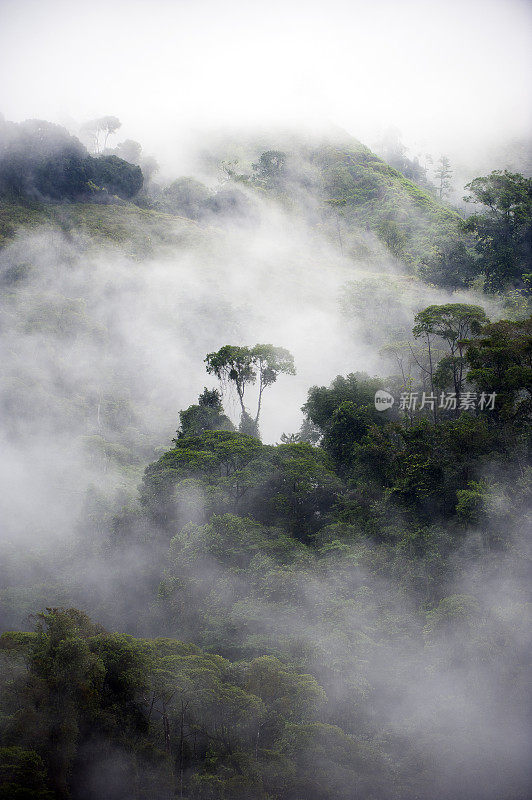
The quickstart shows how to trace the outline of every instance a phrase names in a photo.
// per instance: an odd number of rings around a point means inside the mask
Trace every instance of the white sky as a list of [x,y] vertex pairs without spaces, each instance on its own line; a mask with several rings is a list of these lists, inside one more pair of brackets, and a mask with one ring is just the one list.
[[55,0],[0,0],[0,109],[9,120],[36,117],[70,123],[105,114],[115,114],[124,122],[120,138],[133,137],[155,150],[194,126],[310,123],[324,120],[341,126],[366,142],[391,123],[401,129],[405,142],[435,149],[453,149],[458,142],[470,150],[499,138],[527,135],[531,130],[532,4],[523,0],[374,0],[366,3],[355,0],[246,2],[242,0],[114,0],[86,2]]

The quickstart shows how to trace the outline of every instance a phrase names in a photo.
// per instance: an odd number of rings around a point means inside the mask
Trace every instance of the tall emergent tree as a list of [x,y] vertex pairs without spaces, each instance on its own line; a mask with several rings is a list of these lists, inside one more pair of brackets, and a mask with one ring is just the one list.
[[[455,303],[456,304],[433,305],[416,314],[413,332],[414,338],[423,338],[427,342],[431,387],[443,388],[450,383],[453,387],[456,397],[456,406],[458,410],[465,379],[467,340],[479,334],[483,326],[488,324],[489,320],[481,306]],[[448,348],[448,355],[441,358],[436,368],[433,361],[432,343],[435,336],[445,342]]]
[[87,122],[81,127],[81,132],[87,136],[91,143],[91,149],[95,155],[100,155],[106,148],[109,136],[115,134],[117,130],[121,127],[121,121],[115,116],[108,115],[100,118],[94,119]]
[[[223,390],[229,383],[235,386],[241,409],[241,420],[240,427],[241,431],[253,435],[258,435],[258,426],[262,403],[262,397],[264,389],[276,382],[278,375],[282,373],[291,375],[295,375],[295,369],[293,355],[286,349],[268,344],[258,344],[251,348],[240,346],[226,345],[216,352],[208,354],[205,359],[207,372],[214,375],[219,379]],[[249,414],[244,403],[244,397],[246,389],[249,385],[253,385],[258,382],[258,395],[256,412],[254,418]]]
[[435,175],[440,201],[450,192],[452,172],[449,159],[445,156],[442,156],[437,163],[437,168],[435,171]]

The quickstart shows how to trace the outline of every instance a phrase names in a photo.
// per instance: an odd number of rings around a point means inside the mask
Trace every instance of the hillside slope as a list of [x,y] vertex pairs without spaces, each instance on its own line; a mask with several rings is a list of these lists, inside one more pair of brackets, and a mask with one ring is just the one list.
[[428,282],[452,288],[466,286],[473,273],[473,239],[461,230],[461,217],[458,211],[409,179],[385,162],[359,141],[343,132],[333,131],[321,137],[287,133],[258,134],[247,138],[226,136],[209,141],[202,150],[200,164],[208,179],[219,177],[221,163],[223,175],[239,185],[249,187],[276,199],[291,209],[296,208],[315,226],[320,227],[346,256],[378,266],[394,261]]
[[[18,226],[54,225],[65,231],[81,230],[96,238],[120,242],[133,254],[143,255],[152,251],[153,241],[163,243],[175,241],[175,216],[187,218],[203,227],[217,224],[228,217],[238,224],[257,223],[261,215],[258,208],[263,200],[272,201],[284,211],[299,217],[326,235],[342,255],[379,270],[392,263],[430,283],[450,288],[466,287],[474,274],[473,239],[461,229],[461,218],[458,212],[390,166],[359,141],[343,132],[333,131],[324,136],[265,132],[248,136],[226,134],[196,143],[194,171],[205,180],[206,186],[194,179],[181,177],[166,187],[154,185],[142,200],[142,208],[118,198],[108,205],[89,202],[42,203],[31,201],[24,205],[0,202],[0,246],[13,236]],[[181,233],[188,229],[181,223]]]
[[319,168],[323,182],[323,201],[339,210],[349,229],[358,227],[371,230],[388,247],[392,254],[423,275],[423,268],[452,240],[467,241],[459,229],[460,219],[458,213],[406,178],[397,170],[387,164],[363,145],[354,141],[349,145],[340,147],[327,144],[312,153],[312,160]]
[[85,234],[98,245],[105,243],[119,246],[126,255],[141,257],[150,255],[157,246],[192,242],[196,238],[201,237],[201,230],[192,220],[139,207],[132,203],[109,204],[79,203],[42,203],[20,204],[0,202],[0,248],[12,240],[19,229],[30,231],[42,226],[60,230],[65,234]]

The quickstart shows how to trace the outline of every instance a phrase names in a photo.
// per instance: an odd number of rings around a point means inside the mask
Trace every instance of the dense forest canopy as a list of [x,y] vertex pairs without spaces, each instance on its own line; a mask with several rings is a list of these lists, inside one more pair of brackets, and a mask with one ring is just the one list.
[[131,138],[115,143],[121,120],[108,114],[80,126],[90,150],[65,128],[40,120],[0,123],[0,331],[5,349],[1,395],[7,534],[1,546],[0,798],[59,800],[192,799],[205,800],[524,800],[529,794],[527,662],[530,645],[526,616],[529,605],[532,372],[532,178],[496,168],[465,186],[471,211],[449,203],[450,163],[442,156],[433,181],[393,138],[379,156],[344,133],[330,139],[272,135],[267,144],[234,141],[198,151],[198,174],[159,178],[155,161]]
[[0,197],[9,201],[34,200],[54,200],[99,199],[98,194],[128,199],[138,194],[142,187],[143,179],[141,169],[114,155],[104,155],[92,157],[78,139],[67,132],[65,128],[42,120],[30,120],[18,124],[0,119]]

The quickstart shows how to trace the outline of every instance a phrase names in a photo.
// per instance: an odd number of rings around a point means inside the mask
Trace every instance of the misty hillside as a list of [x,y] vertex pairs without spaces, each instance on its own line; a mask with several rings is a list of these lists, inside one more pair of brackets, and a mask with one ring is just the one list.
[[[214,139],[211,152],[201,151],[199,162],[213,188],[187,177],[155,191],[151,200],[143,199],[143,223],[162,231],[163,221],[155,212],[159,211],[215,224],[218,217],[228,211],[237,212],[244,218],[253,220],[255,195],[266,195],[299,211],[334,241],[343,255],[382,266],[393,256],[409,271],[430,282],[453,288],[466,285],[473,273],[473,240],[460,227],[461,218],[455,209],[438,199],[435,187],[430,191],[410,181],[352,137],[337,133],[325,140],[286,134],[257,135],[256,139]],[[82,226],[92,235],[122,241],[137,224],[138,210],[122,200],[120,213],[115,207],[112,213],[86,208],[95,199],[109,203],[110,195],[105,189],[103,198],[98,197],[98,187],[89,179],[83,205],[73,203],[58,215],[53,209],[54,197],[47,196],[44,186],[29,195],[45,201],[45,206],[38,202],[30,209],[12,203],[1,208],[0,237],[9,238],[20,224],[32,226],[45,222],[61,226]],[[5,199],[16,200],[16,192],[4,190]],[[221,173],[224,182],[216,189]],[[251,190],[252,196],[243,193],[243,189]],[[9,151],[4,157],[4,165],[9,159]]]
[[136,140],[115,141],[121,120],[103,116],[72,131],[40,120],[0,124],[0,413],[2,537],[0,541],[0,799],[83,800],[525,800],[530,792],[528,686],[532,373],[531,275],[532,179],[493,166],[462,189],[471,198],[467,212],[450,204],[443,162],[439,187],[420,173],[417,184],[346,133],[199,136],[188,173],[166,173]]
[[195,222],[186,218],[140,207],[132,203],[103,205],[90,203],[71,203],[67,205],[54,203],[34,202],[30,206],[3,202],[0,206],[0,244],[6,246],[20,231],[35,231],[41,228],[60,232],[65,235],[84,235],[97,246],[102,244],[123,249],[132,255],[147,256],[157,247],[166,243],[176,245],[192,244],[195,239],[200,239],[202,235]]
[[[354,257],[370,259],[374,257],[375,243],[369,245],[360,235],[360,230],[371,232],[387,249],[386,258],[391,253],[415,271],[436,282],[442,279],[436,268],[437,261],[459,243],[472,249],[473,243],[465,234],[460,235],[460,217],[456,210],[439,199],[436,186],[429,186],[425,178],[419,186],[355,139],[342,131],[332,131],[326,136],[299,136],[285,133],[259,136],[239,142],[222,138],[213,140],[213,150],[226,166],[229,176],[248,183],[250,173],[255,176],[260,187],[281,197],[285,194],[307,207],[311,197],[322,210],[323,217],[327,219],[339,246]],[[268,154],[277,154],[284,156],[280,171],[285,173],[285,179],[268,165]],[[207,167],[212,166],[213,156],[203,157]],[[337,220],[341,220],[345,243],[338,229]],[[467,277],[467,273],[457,278],[463,282]]]

